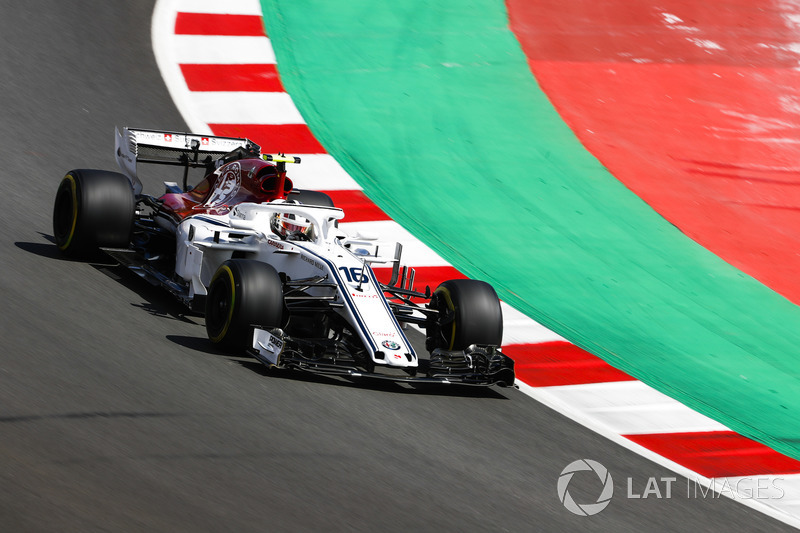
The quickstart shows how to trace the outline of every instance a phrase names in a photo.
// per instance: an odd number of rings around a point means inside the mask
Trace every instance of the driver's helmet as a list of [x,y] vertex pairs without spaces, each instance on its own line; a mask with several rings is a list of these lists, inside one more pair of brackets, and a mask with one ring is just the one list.
[[271,228],[274,233],[286,239],[293,240],[312,240],[313,234],[313,226],[311,222],[305,218],[293,214],[281,213],[277,213],[272,216],[271,223]]

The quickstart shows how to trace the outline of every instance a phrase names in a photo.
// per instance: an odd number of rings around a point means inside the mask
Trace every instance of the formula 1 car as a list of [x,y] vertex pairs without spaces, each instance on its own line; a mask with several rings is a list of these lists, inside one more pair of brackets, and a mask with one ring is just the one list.
[[[434,290],[415,291],[413,269],[401,268],[402,245],[345,233],[337,223],[346,216],[323,192],[295,189],[286,172],[286,165],[300,163],[300,158],[261,153],[261,148],[250,140],[173,132],[124,128],[116,133],[116,154],[122,173],[99,170],[70,170],[60,183],[54,204],[53,227],[57,247],[67,256],[80,257],[101,250],[151,283],[165,288],[194,311],[204,313],[208,338],[222,349],[247,352],[266,365],[332,375],[379,378],[399,381],[511,386],[514,382],[513,361],[501,352],[502,315],[498,297],[489,283],[461,278],[444,282]],[[159,197],[147,195],[136,172],[139,162],[183,167],[183,183],[165,182],[166,192]],[[420,359],[403,330],[409,323],[424,330],[429,359]],[[381,284],[372,269],[373,264],[392,265],[391,281]],[[187,185],[189,170],[200,168],[205,176],[193,187]]]

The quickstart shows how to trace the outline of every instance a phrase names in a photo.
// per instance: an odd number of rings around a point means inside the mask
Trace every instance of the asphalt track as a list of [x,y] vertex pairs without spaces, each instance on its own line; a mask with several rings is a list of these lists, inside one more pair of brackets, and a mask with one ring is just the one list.
[[[113,169],[113,126],[185,129],[157,72],[150,45],[151,2],[113,3],[98,1],[5,3],[0,32],[3,71],[0,140],[3,144],[2,249],[2,301],[0,379],[0,531],[300,531],[307,530],[572,531],[783,530],[787,527],[731,500],[688,497],[684,479],[673,484],[671,499],[626,499],[626,478],[631,477],[639,494],[648,478],[675,475],[564,418],[514,390],[411,389],[389,384],[354,384],[288,374],[269,375],[255,362],[214,352],[206,342],[202,318],[182,315],[182,308],[164,294],[115,266],[68,261],[59,258],[52,243],[50,217],[53,193],[65,170],[85,166]],[[579,458],[593,458],[606,466],[616,481],[613,503],[600,514],[586,519],[568,513],[556,497],[556,481],[564,466]],[[148,176],[145,186],[155,192],[159,179]],[[578,500],[583,486],[570,486]],[[589,483],[585,495],[598,493]]]

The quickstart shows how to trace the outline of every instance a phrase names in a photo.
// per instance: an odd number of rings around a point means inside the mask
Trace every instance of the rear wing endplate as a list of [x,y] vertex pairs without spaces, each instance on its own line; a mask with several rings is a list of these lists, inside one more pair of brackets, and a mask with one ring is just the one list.
[[191,167],[213,167],[215,161],[237,148],[243,148],[260,154],[260,146],[247,139],[165,131],[124,128],[121,132],[117,127],[115,139],[115,152],[118,164],[123,173],[128,177],[136,195],[140,194],[143,187],[137,175],[137,162],[184,166],[187,170]]

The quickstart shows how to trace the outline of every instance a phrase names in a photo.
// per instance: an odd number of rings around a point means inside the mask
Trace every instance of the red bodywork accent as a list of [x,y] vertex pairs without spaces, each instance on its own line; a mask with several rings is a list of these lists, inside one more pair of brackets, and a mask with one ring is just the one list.
[[190,215],[204,214],[223,215],[228,213],[231,207],[245,202],[260,203],[286,198],[293,186],[292,181],[286,177],[286,172],[279,172],[276,164],[258,159],[243,159],[226,164],[209,174],[190,191],[181,193],[166,193],[159,199],[163,202],[162,213],[171,217],[177,224]]

